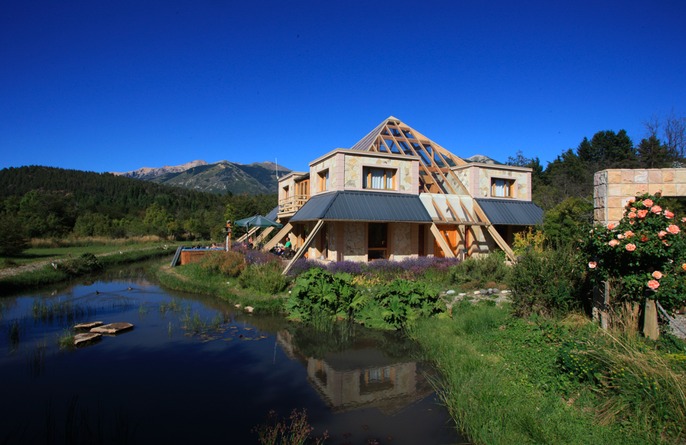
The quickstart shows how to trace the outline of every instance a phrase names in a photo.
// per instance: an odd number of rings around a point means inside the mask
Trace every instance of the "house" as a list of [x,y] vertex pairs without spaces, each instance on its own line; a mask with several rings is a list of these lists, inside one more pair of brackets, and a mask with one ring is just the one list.
[[460,257],[490,252],[495,249],[503,249],[510,258],[515,259],[510,246],[515,232],[542,222],[542,210],[531,202],[531,169],[502,165],[482,156],[468,159],[460,158],[394,117],[389,117],[352,147],[335,149],[312,161],[305,172],[293,172],[279,179],[277,218],[284,226],[265,246],[266,250],[288,237],[300,256],[327,261],[368,261],[381,258],[395,260],[421,256]]

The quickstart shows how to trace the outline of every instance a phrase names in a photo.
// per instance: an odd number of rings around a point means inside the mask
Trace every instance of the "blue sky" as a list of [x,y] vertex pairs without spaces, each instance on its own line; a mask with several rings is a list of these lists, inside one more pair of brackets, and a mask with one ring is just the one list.
[[546,163],[598,131],[625,129],[636,144],[645,136],[644,121],[671,113],[686,116],[686,2],[680,1],[412,1],[267,1],[263,0],[133,1],[57,1],[5,0],[0,7],[0,167],[41,165],[100,172],[180,164],[197,159],[245,163],[273,161],[295,170],[306,169],[309,161],[337,147],[350,147],[388,116],[395,116],[460,157],[485,154],[503,162],[519,150]]

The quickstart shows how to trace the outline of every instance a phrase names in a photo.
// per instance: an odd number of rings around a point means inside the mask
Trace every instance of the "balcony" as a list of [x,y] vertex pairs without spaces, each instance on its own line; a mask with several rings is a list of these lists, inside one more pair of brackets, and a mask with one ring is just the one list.
[[295,195],[279,200],[279,209],[278,213],[279,217],[284,216],[290,216],[296,212],[306,203],[310,196],[306,194],[298,194],[300,195]]

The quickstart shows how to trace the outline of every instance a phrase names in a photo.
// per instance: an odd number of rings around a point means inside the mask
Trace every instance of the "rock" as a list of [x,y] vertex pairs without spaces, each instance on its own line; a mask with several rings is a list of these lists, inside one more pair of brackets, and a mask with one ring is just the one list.
[[77,346],[82,345],[96,341],[100,340],[102,334],[98,333],[88,332],[90,333],[79,333],[74,336],[74,345]]
[[125,322],[117,322],[111,323],[106,325],[95,327],[90,330],[91,333],[112,334],[117,334],[121,332],[129,330],[133,328],[133,324]]
[[103,321],[94,321],[92,322],[80,323],[74,326],[75,331],[76,330],[89,329],[99,326],[103,325]]
[[446,290],[446,295],[451,295],[455,294],[455,291],[451,289],[447,291]]

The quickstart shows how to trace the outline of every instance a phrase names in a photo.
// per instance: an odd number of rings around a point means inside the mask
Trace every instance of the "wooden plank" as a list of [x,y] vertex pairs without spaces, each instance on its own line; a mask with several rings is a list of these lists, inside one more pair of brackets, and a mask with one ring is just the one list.
[[247,232],[237,239],[236,242],[244,242],[251,236],[261,228],[258,227],[254,227],[250,228],[248,232]]
[[435,223],[432,223],[430,227],[431,232],[447,258],[456,258],[450,247],[438,228]]
[[478,217],[484,222],[489,222],[489,225],[486,226],[489,233],[493,238],[498,245],[506,254],[509,260],[516,263],[516,257],[514,253],[510,247],[501,236],[493,226],[488,219],[485,213],[480,207],[476,201],[474,201],[473,204],[474,209]]
[[308,249],[314,238],[324,224],[324,220],[319,220],[312,231],[308,236],[303,244],[296,252],[294,256],[283,270],[282,275],[286,275],[292,266],[297,260],[303,256],[304,252]]
[[262,251],[268,252],[287,235],[294,227],[289,223],[287,223],[271,240],[262,247]]
[[446,218],[445,217],[441,211],[438,205],[434,200],[432,196],[431,201],[433,206],[436,211],[438,216],[441,221],[446,222],[447,222]]

